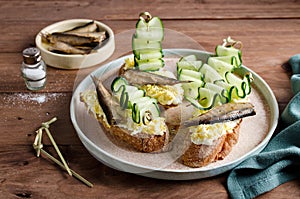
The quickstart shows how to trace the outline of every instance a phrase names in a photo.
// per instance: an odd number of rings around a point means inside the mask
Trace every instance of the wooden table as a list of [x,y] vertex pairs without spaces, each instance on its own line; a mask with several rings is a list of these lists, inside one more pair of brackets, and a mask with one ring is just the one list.
[[[153,15],[161,17],[166,28],[180,32],[194,39],[208,51],[214,51],[215,45],[220,43],[228,36],[241,40],[244,44],[243,53],[244,64],[260,75],[271,87],[277,99],[281,113],[292,96],[289,79],[291,74],[281,67],[291,56],[300,52],[300,1],[293,1],[267,0],[258,2],[250,0],[241,1],[235,0],[192,1],[184,0],[178,2],[168,1],[142,1],[130,2],[113,0],[91,1],[58,1],[0,0],[0,107],[0,198],[179,198],[228,198],[226,187],[227,173],[212,178],[189,181],[171,181],[152,179],[118,171],[103,165],[90,155],[79,140],[70,120],[69,107],[78,70],[61,70],[48,67],[48,80],[46,88],[38,92],[31,92],[26,89],[24,82],[20,75],[20,68],[22,60],[22,50],[27,47],[35,45],[34,40],[36,34],[44,27],[57,21],[74,18],[86,18],[99,20],[110,26],[116,35],[134,28],[139,12],[148,11]],[[37,158],[32,147],[36,129],[44,122],[56,116],[59,120],[51,126],[51,131],[69,164],[71,168],[93,183],[94,187],[90,188],[69,176],[47,158]],[[284,184],[259,198],[300,198],[300,183],[299,179]],[[45,149],[53,152],[53,146],[46,140],[44,145]],[[87,74],[98,67],[94,67],[87,70]]]

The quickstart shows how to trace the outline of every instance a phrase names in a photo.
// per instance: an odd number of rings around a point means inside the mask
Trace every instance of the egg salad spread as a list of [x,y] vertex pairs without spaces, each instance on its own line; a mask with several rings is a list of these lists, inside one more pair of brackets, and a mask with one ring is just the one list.
[[199,145],[203,144],[204,145],[212,145],[214,141],[227,133],[232,133],[238,122],[238,120],[233,121],[225,122],[221,123],[209,124],[204,124],[196,126],[189,127],[189,131],[191,132],[191,140],[194,144]]

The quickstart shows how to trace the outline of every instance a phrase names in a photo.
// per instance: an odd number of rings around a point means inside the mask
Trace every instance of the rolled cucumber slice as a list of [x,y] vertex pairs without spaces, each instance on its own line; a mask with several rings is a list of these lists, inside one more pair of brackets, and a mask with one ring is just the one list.
[[235,56],[229,56],[231,55],[227,56],[213,57],[213,58],[218,60],[221,61],[225,62],[234,66],[235,68],[240,67],[241,64]]
[[207,61],[208,65],[209,65],[213,68],[224,78],[225,78],[226,71],[227,72],[232,72],[235,67],[234,66],[223,61],[221,61],[217,59],[214,57],[209,57],[208,62]]
[[132,41],[132,49],[133,51],[140,50],[145,50],[143,49],[150,50],[160,50],[162,49],[161,42],[159,41],[148,40],[137,38],[136,38],[134,34]]
[[164,27],[162,21],[157,17],[153,17],[148,21],[144,19],[141,19],[137,22],[136,27],[136,38],[142,39],[145,40],[158,41],[162,41],[164,37]]
[[159,41],[152,41],[141,39],[139,39],[134,36],[133,35],[132,46],[133,52],[135,56],[138,60],[153,59],[158,59],[163,57],[161,42]]
[[[192,105],[198,109],[203,110],[208,110],[212,108],[214,104],[213,102],[214,102],[216,97],[218,96],[216,95],[212,95],[208,93],[210,92],[206,92],[207,96],[207,98],[205,97],[202,98],[202,100],[191,98],[193,97],[186,96],[185,99],[189,101]],[[202,92],[202,96],[204,96],[204,92],[206,91],[201,91]],[[203,88],[201,89],[203,90]]]
[[146,96],[143,97],[134,99],[130,102],[132,102],[132,104],[137,104],[138,106],[142,106],[153,103],[157,103],[157,100],[153,98]]
[[185,97],[189,97],[195,99],[197,99],[199,96],[199,88],[201,87],[202,83],[202,81],[200,85],[199,82],[191,82],[189,83],[184,83],[183,82],[182,87],[184,90],[184,95]]
[[179,61],[179,62],[184,61],[197,61],[197,59],[196,55],[195,55],[191,54],[193,55],[188,55],[180,58]]
[[128,93],[126,92],[122,92],[121,96],[120,97],[120,106],[123,108],[121,109],[126,109],[128,107],[129,97]]
[[135,67],[140,70],[147,71],[153,71],[158,70],[164,66],[163,55],[161,43],[164,37],[164,29],[162,21],[157,17],[152,17],[149,12],[145,12],[140,14],[140,18],[136,25],[136,31],[132,38],[132,47],[135,58]]
[[139,70],[148,71],[155,71],[163,67],[164,65],[164,61],[161,59],[153,59],[139,60],[135,59],[136,66]]
[[187,69],[196,71],[200,71],[199,70],[202,65],[202,61],[198,60],[199,61],[194,60],[196,61],[186,61],[185,60],[177,62],[177,68],[180,69]]
[[143,118],[146,116],[144,115],[148,113],[147,112],[151,114],[151,118],[155,118],[159,117],[160,113],[157,104],[154,103],[150,104],[146,105],[148,106],[140,107],[136,104],[134,104],[132,111],[132,118],[134,122],[139,124],[140,123],[143,121],[144,122]]
[[144,49],[146,50],[140,50],[134,51],[135,57],[139,60],[147,60],[156,59],[160,59],[164,56],[163,55],[162,51],[158,49],[159,50],[148,50]]
[[212,90],[205,88],[199,88],[199,96],[198,101],[200,105],[201,105],[203,110],[207,110],[212,108],[213,107],[218,104],[222,104],[220,97],[220,94]]
[[128,85],[121,85],[123,86],[119,87],[123,89],[119,89],[119,91],[114,94],[118,97],[118,98],[120,102],[120,105],[123,109],[130,108],[131,104],[130,101],[135,98],[144,96],[144,92],[143,91],[138,89],[137,87]]
[[229,102],[228,96],[227,95],[227,91],[226,89],[222,87],[217,85],[218,84],[209,83],[205,83],[204,88],[205,88],[214,92],[218,94],[220,96],[218,96],[221,103],[223,104]]
[[199,71],[200,72],[204,75],[204,78],[205,82],[210,82],[212,83],[218,80],[222,80],[223,79],[221,75],[213,68],[209,65],[207,64],[203,64]]
[[112,92],[118,92],[121,86],[123,85],[127,85],[128,83],[126,79],[122,77],[118,76],[120,77],[116,77],[113,81],[111,85],[111,88]]
[[137,99],[142,98],[145,96],[145,91],[139,89],[131,93],[127,92],[129,96],[128,103],[126,108],[131,108],[132,110],[133,102],[133,101]]
[[191,81],[196,82],[200,85],[198,86],[202,86],[204,82],[200,79],[193,77],[187,75],[181,74],[178,79],[182,81]]
[[178,74],[180,80],[180,76],[183,75],[192,77],[197,79],[202,80],[203,75],[202,74],[201,72],[193,71],[195,70],[183,69],[179,69]]
[[242,60],[241,58],[242,54],[241,50],[237,49],[233,47],[226,47],[221,45],[217,45],[219,46],[216,46],[216,54],[218,57],[225,56],[232,56],[236,57],[237,64],[240,65],[242,64]]
[[[246,76],[242,79],[233,74],[228,72],[227,74],[226,72],[226,81],[233,87],[231,88],[230,89],[230,93],[232,98],[245,98],[246,96],[246,95],[250,94],[251,90],[251,84],[250,86],[251,81],[251,77],[248,75],[244,75]],[[235,92],[235,93],[232,92],[236,91]],[[236,95],[238,96],[235,96]]]
[[152,117],[155,118],[159,117],[160,115],[159,106],[158,108],[157,101],[153,98],[147,97],[143,97],[133,101],[132,112],[132,118],[134,122],[139,123],[142,121],[144,116],[147,111],[150,112]]
[[141,98],[145,96],[145,92],[146,91],[142,90],[139,89],[129,94],[129,100],[131,101],[135,99]]

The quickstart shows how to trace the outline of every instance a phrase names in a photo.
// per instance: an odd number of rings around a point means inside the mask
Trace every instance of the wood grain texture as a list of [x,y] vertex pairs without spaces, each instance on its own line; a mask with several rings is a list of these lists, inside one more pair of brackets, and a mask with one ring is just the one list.
[[[262,0],[258,1],[250,0],[241,1],[233,0],[224,1],[220,0],[188,0],[172,1],[168,0],[136,1],[131,2],[114,0],[93,1],[59,0],[55,1],[49,0],[34,1],[26,0],[0,1],[0,118],[0,198],[155,198],[228,198],[226,187],[227,173],[214,177],[200,180],[186,181],[170,181],[147,178],[114,170],[100,163],[89,154],[78,138],[70,120],[69,111],[70,102],[74,86],[98,66],[83,70],[61,70],[48,67],[47,85],[45,89],[37,92],[28,91],[20,74],[20,68],[22,60],[21,50],[29,46],[35,46],[34,39],[36,34],[44,27],[60,20],[76,18],[86,18],[99,20],[108,25],[114,30],[116,40],[134,28],[139,13],[146,10],[152,14],[162,18],[166,29],[184,35],[195,41],[195,46],[208,51],[213,52],[216,45],[221,43],[224,38],[230,36],[243,42],[243,63],[262,77],[269,84],[277,99],[281,113],[292,96],[289,79],[291,74],[282,67],[292,55],[300,53],[300,2],[296,0]],[[45,157],[35,158],[32,146],[35,132],[42,122],[49,120],[55,116],[59,119],[50,129],[54,137],[72,169],[94,183],[94,188],[88,188],[76,179],[70,177],[53,163]],[[257,198],[300,198],[300,181],[294,179]],[[181,47],[181,40],[166,39],[163,47]],[[130,51],[130,46],[117,52],[108,62]],[[48,139],[44,139],[44,148],[54,155],[54,150]],[[124,43],[117,43],[117,49],[123,47]]]
[[[269,19],[278,18],[298,18],[300,5],[298,0],[289,0],[285,1],[277,0],[263,0],[259,1],[249,0],[241,1],[231,0],[227,1],[217,0],[182,0],[174,2],[169,0],[156,0],[150,1],[144,0],[140,1],[136,0],[130,2],[115,0],[89,1],[70,0],[72,1],[61,0],[57,1],[45,0],[33,2],[34,1],[19,1],[15,0],[9,1],[1,1],[1,8],[7,12],[0,12],[0,19],[12,21],[41,21],[46,19],[46,21],[57,20],[61,20],[65,18],[76,18],[80,17],[89,18],[94,18],[100,20],[135,20],[140,12],[144,11],[145,9],[154,15],[160,16],[163,19],[168,19],[172,20],[177,19],[239,19],[241,18],[246,19],[251,18],[258,19],[265,18]],[[6,14],[15,12],[17,9],[20,15]],[[21,15],[25,18],[20,18]]]

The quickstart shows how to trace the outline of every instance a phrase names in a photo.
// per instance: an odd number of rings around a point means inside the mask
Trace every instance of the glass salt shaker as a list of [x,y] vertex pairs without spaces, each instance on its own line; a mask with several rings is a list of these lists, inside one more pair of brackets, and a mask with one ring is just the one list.
[[42,59],[41,60],[40,50],[36,48],[32,47],[24,49],[23,52],[23,61],[21,69],[22,75],[25,81],[26,87],[30,90],[39,90],[45,87],[46,83],[46,65]]

